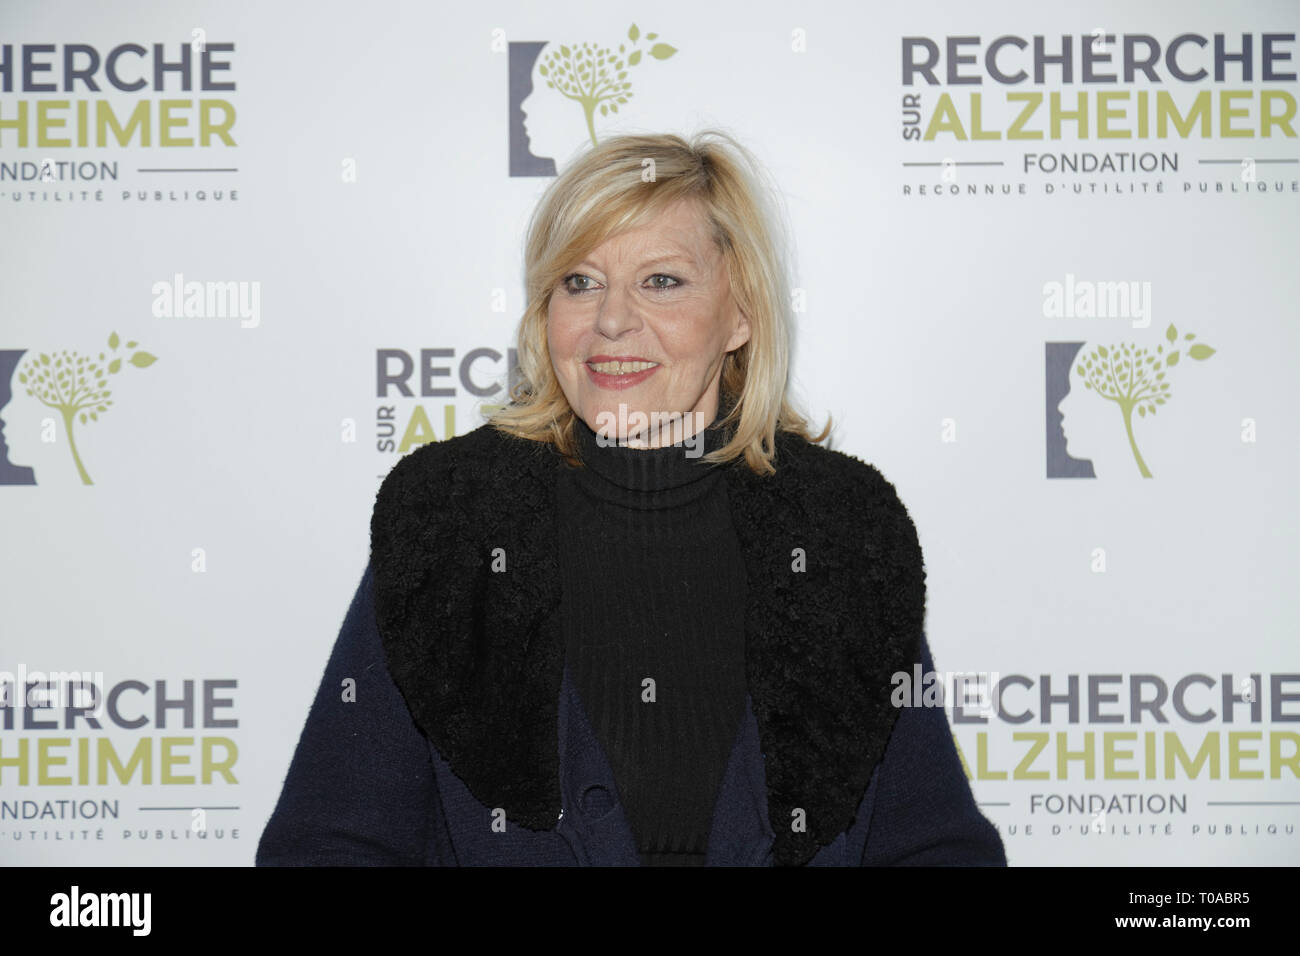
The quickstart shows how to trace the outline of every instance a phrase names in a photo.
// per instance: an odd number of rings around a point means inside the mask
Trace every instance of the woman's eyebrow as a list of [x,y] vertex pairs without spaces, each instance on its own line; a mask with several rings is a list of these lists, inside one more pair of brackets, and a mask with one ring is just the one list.
[[[695,264],[693,258],[684,254],[674,253],[672,254],[662,255],[640,262],[637,268],[641,268],[669,263],[675,263],[690,266]],[[589,267],[600,268],[588,260],[583,260],[577,267]]]

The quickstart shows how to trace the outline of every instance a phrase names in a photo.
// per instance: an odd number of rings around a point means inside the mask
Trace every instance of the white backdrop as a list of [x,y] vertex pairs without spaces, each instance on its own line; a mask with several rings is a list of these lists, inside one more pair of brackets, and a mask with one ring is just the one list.
[[[323,668],[367,559],[369,514],[380,479],[413,443],[475,427],[481,390],[503,386],[522,297],[522,229],[556,165],[591,143],[582,104],[547,86],[540,70],[589,44],[641,55],[618,113],[593,110],[594,133],[725,128],[754,151],[781,187],[798,251],[796,393],[817,420],[835,416],[834,447],[874,463],[897,486],[918,527],[929,573],[928,633],[939,670],[995,673],[1003,708],[984,723],[953,722],[977,800],[1003,834],[1011,864],[1300,863],[1300,653],[1297,649],[1297,375],[1297,5],[1293,3],[1092,3],[1057,13],[1035,3],[654,5],[394,4],[22,3],[0,6],[0,385],[0,453],[0,668],[18,682],[74,672],[116,697],[95,726],[59,707],[0,710],[0,862],[30,864],[251,864]],[[1139,351],[1163,402],[1152,416],[1106,400],[1079,373]],[[97,145],[100,109],[150,125]],[[1136,54],[1158,47],[1153,78],[1123,75],[1126,36]],[[1050,62],[1034,82],[1034,37],[1058,55],[1066,36],[1072,76]],[[189,296],[189,283],[229,283],[240,309]],[[396,371],[409,355],[411,395],[380,387],[379,362]],[[937,56],[933,76],[904,78],[904,48],[919,62],[929,42]],[[154,77],[154,43],[171,64],[190,51],[192,71]],[[63,75],[65,54],[77,68],[97,59],[96,90]],[[1051,96],[1088,116],[1052,130]],[[1157,116],[1205,109],[1185,134]],[[1252,59],[1215,67],[1215,39]],[[1119,283],[1135,298],[1093,315]],[[230,137],[199,144],[204,115]]]

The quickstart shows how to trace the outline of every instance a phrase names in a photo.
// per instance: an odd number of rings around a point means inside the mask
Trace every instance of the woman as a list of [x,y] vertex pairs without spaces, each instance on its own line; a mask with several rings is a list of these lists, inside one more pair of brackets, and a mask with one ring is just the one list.
[[690,143],[674,135],[611,137],[552,182],[533,218],[525,251],[528,306],[519,331],[520,383],[488,425],[407,454],[383,482],[373,512],[371,560],[344,624],[256,859],[259,864],[743,865],[1006,864],[1001,841],[973,801],[942,707],[894,707],[892,675],[934,669],[923,633],[924,567],[915,529],[893,488],[874,467],[821,446],[788,400],[788,294],[775,227],[753,158],[727,135],[708,130]]

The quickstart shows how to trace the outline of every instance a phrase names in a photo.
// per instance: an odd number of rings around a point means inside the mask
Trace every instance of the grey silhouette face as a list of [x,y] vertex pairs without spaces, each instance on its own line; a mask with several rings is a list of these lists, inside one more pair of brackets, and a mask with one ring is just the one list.
[[5,414],[15,396],[16,372],[25,354],[25,350],[0,350],[0,485],[35,484],[35,476],[27,450],[20,442],[16,449],[7,442]]

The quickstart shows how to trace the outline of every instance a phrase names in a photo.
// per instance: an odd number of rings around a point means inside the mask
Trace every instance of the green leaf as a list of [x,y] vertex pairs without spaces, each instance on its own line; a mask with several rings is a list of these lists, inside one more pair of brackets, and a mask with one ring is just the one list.
[[543,76],[548,76],[548,69],[544,64],[539,67],[539,74]]
[[110,374],[117,374],[120,370],[122,360],[120,359],[114,359],[109,365],[109,370]]
[[1146,406],[1139,406],[1139,413],[1143,418],[1146,414]]
[[628,38],[634,42],[638,40],[640,33],[636,24],[632,24],[628,32]]
[[1189,341],[1195,338],[1195,333],[1188,333],[1184,335],[1184,339]]
[[87,417],[85,413],[81,413],[79,417],[81,422],[81,423],[85,424],[87,421]]
[[113,332],[110,336],[108,342],[110,348],[117,349],[120,341],[116,332]]
[[637,50],[632,53],[628,58],[628,62],[630,66],[635,66],[639,64],[641,57],[641,51]]
[[156,362],[156,357],[149,353],[142,351],[138,351],[131,356],[129,360],[133,365],[139,368],[145,368]]
[[657,39],[658,35],[657,33],[647,33],[645,37],[649,40],[653,40]]
[[91,420],[97,421],[98,417],[97,413],[95,412],[91,412],[90,415]]
[[135,341],[128,341],[126,344],[128,348],[134,348],[139,344]]
[[677,52],[676,48],[664,43],[660,43],[654,45],[650,50],[650,55],[660,60],[665,60],[669,58]]
[[49,355],[45,353],[40,353],[40,359],[41,363],[48,366],[50,363],[51,359]]
[[1098,347],[1098,353],[1102,358],[1106,358],[1109,354],[1107,349],[1104,345]]
[[1166,362],[1168,366],[1173,366],[1177,364],[1179,359],[1179,351],[1172,351],[1167,357]]
[[1166,337],[1169,342],[1172,343],[1176,340],[1177,334],[1175,326],[1171,323],[1166,330]]
[[571,57],[572,54],[570,48],[564,45],[559,48],[561,53],[566,59]]
[[608,115],[608,108],[606,105],[602,104],[600,108],[601,113],[602,117]]
[[1188,353],[1191,358],[1200,361],[1207,359],[1217,351],[1213,348],[1199,343],[1189,347]]

